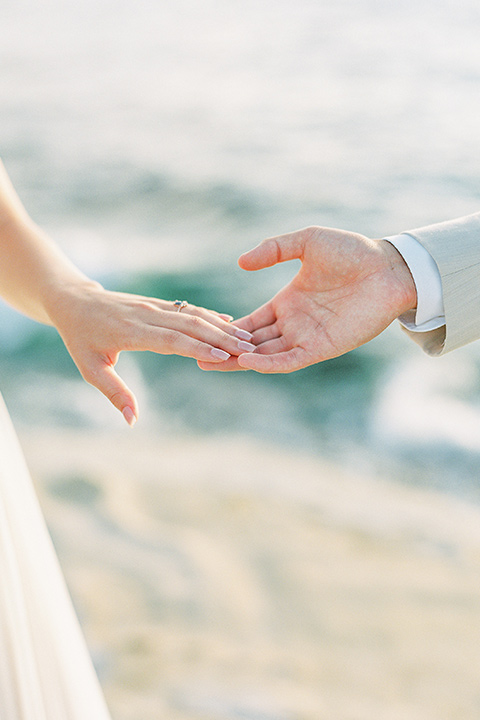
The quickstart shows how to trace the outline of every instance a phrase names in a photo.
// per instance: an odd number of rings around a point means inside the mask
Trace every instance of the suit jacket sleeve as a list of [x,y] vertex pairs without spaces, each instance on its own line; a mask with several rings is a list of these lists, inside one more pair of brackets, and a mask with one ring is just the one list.
[[424,333],[415,333],[404,330],[430,355],[441,355],[480,338],[480,213],[461,218],[409,231],[406,233],[417,239],[431,255],[437,264],[441,277],[446,324],[442,328]]

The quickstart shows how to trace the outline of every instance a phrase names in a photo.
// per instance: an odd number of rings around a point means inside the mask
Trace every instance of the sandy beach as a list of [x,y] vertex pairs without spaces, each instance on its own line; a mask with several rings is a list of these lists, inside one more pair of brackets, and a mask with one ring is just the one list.
[[87,431],[35,429],[21,433],[20,438],[115,720],[372,720],[476,720],[480,714],[478,671],[480,660],[480,510],[448,496],[405,487],[380,479],[349,475],[319,460],[234,437],[211,440],[192,438],[158,438],[139,431],[104,434]]

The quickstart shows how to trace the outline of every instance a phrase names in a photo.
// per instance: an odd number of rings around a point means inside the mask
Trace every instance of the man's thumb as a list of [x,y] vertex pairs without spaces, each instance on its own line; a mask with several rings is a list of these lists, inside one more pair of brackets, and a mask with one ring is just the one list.
[[241,268],[250,271],[270,267],[278,263],[294,259],[302,258],[305,246],[306,239],[304,231],[300,230],[292,233],[266,239],[256,247],[240,256],[238,263]]

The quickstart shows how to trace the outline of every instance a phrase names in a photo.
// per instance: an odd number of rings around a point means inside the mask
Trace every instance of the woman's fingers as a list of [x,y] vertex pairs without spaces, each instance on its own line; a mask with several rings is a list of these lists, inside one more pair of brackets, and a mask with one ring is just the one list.
[[228,323],[231,323],[234,319],[235,318],[231,315],[226,313],[222,313],[214,310],[202,308],[196,307],[198,306],[193,306],[195,309],[204,311],[205,312],[218,317],[224,321]]
[[242,354],[254,352],[256,345],[251,341],[252,333],[244,327],[238,327],[229,322],[230,316],[218,314],[189,304],[178,304],[156,299],[96,289],[73,297],[69,312],[57,319],[56,326],[85,380],[100,390],[124,416],[129,425],[134,423],[138,413],[135,397],[115,371],[114,367],[120,351],[150,351],[162,354],[174,354],[195,359],[206,364],[219,365]]
[[169,314],[172,313],[172,317],[169,318],[167,323],[165,323],[167,327],[177,326],[179,321],[186,316],[199,318],[210,325],[217,328],[225,333],[241,340],[250,341],[252,338],[252,333],[247,329],[231,322],[233,318],[229,315],[225,315],[197,306],[188,303],[184,308],[180,309],[167,301],[160,301],[162,305],[162,310],[167,310]]
[[[277,345],[273,346],[270,350],[270,352],[276,352],[286,350],[285,345],[276,322],[269,324],[264,327],[262,323],[275,320],[275,315],[270,305],[265,305],[253,314],[236,320],[234,324],[252,330],[252,343],[257,346],[253,352],[269,352],[268,344],[272,341],[277,341]],[[233,356],[224,362],[218,363],[199,361],[198,364],[199,368],[205,371],[209,371],[214,370],[224,372],[244,370],[249,369],[239,365],[237,357]],[[266,345],[263,351],[261,348]]]
[[[202,319],[230,334],[235,335],[237,328],[231,324],[233,319],[232,316],[214,311],[188,303],[183,309],[179,310],[175,307],[174,311],[182,315],[189,315],[201,318]],[[169,307],[167,309],[171,312],[173,308]]]
[[[124,306],[126,315],[134,317],[139,321],[143,319],[146,323],[168,327],[177,326],[177,321],[186,316],[196,317],[217,328],[227,334],[242,340],[251,341],[252,334],[245,328],[236,324],[232,324],[233,319],[231,315],[211,310],[183,301],[171,301],[155,298],[118,292],[108,293],[110,299],[117,308]],[[169,318],[167,322],[164,321]]]
[[136,322],[136,329],[132,336],[130,349],[139,350],[149,350],[166,354],[179,354],[197,359],[218,361],[224,359],[229,355],[238,355],[245,352],[250,352],[255,349],[255,345],[245,338],[252,338],[251,333],[242,329],[234,328],[235,334],[228,333],[220,328],[199,316],[181,313],[175,314],[168,312],[158,311],[142,321]]
[[79,362],[79,368],[84,379],[90,384],[102,392],[107,398],[123,415],[128,424],[132,427],[135,423],[138,417],[138,408],[135,396],[116,372],[113,365],[97,356],[92,356],[83,367]]
[[175,305],[179,302],[182,303],[187,301],[169,301],[145,298],[160,309],[173,313],[198,317],[215,326],[227,333],[244,340],[251,340],[251,333],[243,329],[239,328],[236,324],[232,325],[233,318],[230,314],[221,313],[188,303],[185,305]]
[[147,350],[163,354],[174,354],[199,360],[218,363],[226,360],[232,355],[237,356],[242,353],[252,352],[256,346],[250,342],[238,339],[226,334],[198,318],[190,318],[184,317],[181,323],[174,323],[172,327],[144,326],[138,329],[129,346],[123,349],[140,350]]

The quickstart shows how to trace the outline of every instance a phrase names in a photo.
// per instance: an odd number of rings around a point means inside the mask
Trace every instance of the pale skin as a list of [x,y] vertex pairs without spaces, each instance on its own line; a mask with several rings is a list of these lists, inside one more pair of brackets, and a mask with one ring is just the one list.
[[255,352],[232,357],[220,364],[202,361],[198,363],[202,369],[227,371],[251,369],[263,373],[288,373],[341,355],[364,344],[378,335],[400,315],[416,307],[416,288],[409,270],[402,257],[392,245],[384,240],[373,240],[352,232],[314,226],[266,240],[239,258],[240,267],[249,271],[270,267],[281,262],[300,258],[302,265],[295,277],[266,304],[236,322],[238,326],[252,333],[252,342],[257,346]]
[[56,328],[84,379],[102,392],[123,415],[131,426],[139,416],[135,395],[116,372],[115,368],[120,352],[125,350],[148,351],[164,354],[176,354],[215,364],[254,348],[249,331],[231,324],[229,316],[189,304],[179,312],[171,301],[110,291],[82,273],[29,217],[0,162],[0,296],[19,311],[38,321]]

